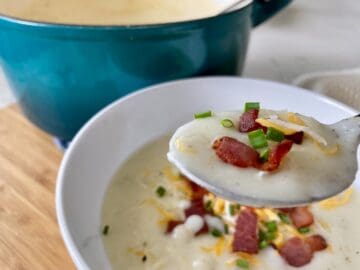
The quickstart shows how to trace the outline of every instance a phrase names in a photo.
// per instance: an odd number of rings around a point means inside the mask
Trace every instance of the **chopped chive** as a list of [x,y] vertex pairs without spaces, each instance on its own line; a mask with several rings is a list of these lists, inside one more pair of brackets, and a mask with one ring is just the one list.
[[261,242],[260,240],[259,247],[261,249],[263,249],[269,246],[269,245],[268,241],[264,240],[262,240]]
[[266,222],[265,225],[269,233],[270,232],[276,232],[277,230],[277,225],[276,221],[268,221],[270,222]]
[[211,231],[212,236],[217,237],[221,237],[222,236],[222,232],[219,230],[215,228]]
[[265,239],[270,242],[271,241],[275,239],[276,237],[276,232],[266,232],[265,235]]
[[230,128],[234,127],[234,123],[229,119],[223,119],[221,122],[222,126],[226,128]]
[[266,236],[266,234],[263,230],[259,230],[259,238],[260,242],[264,240],[265,240]]
[[286,214],[282,213],[278,213],[278,216],[282,222],[286,224],[290,224],[291,223],[289,218]]
[[274,128],[270,127],[267,129],[266,138],[266,139],[274,141],[281,142],[285,138],[284,134],[280,131]]
[[236,262],[237,267],[245,269],[249,269],[249,265],[248,261],[247,261],[243,259],[238,259]]
[[209,111],[197,113],[194,114],[194,118],[197,119],[205,118],[213,116],[212,115],[212,111],[209,110]]
[[308,227],[303,227],[298,229],[299,233],[304,234],[309,233],[310,232],[310,228]]
[[166,189],[162,186],[159,186],[156,190],[156,192],[159,197],[163,197],[166,193]]
[[268,160],[269,156],[270,149],[268,148],[270,147],[267,147],[260,149],[259,154],[259,156],[261,160],[262,161],[264,162]]
[[234,216],[235,214],[235,205],[231,204],[229,206],[229,212],[231,216]]
[[225,234],[229,234],[229,229],[228,224],[224,224],[224,230]]
[[262,129],[258,129],[248,133],[248,138],[252,147],[256,149],[267,147],[268,145],[265,135]]
[[256,109],[259,110],[260,108],[260,103],[258,102],[246,102],[244,107],[244,111],[246,112],[252,109]]
[[105,225],[102,231],[103,236],[104,235],[107,235],[109,231],[109,225]]
[[211,211],[212,209],[212,202],[213,201],[209,200],[208,201],[207,200],[205,204],[205,208],[207,211]]

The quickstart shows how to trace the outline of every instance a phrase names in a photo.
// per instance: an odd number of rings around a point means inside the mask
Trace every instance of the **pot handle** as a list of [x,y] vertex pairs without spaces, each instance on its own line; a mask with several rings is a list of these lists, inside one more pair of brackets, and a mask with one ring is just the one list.
[[288,5],[292,0],[254,0],[252,10],[252,22],[254,27],[255,27],[267,20],[277,13],[282,9]]

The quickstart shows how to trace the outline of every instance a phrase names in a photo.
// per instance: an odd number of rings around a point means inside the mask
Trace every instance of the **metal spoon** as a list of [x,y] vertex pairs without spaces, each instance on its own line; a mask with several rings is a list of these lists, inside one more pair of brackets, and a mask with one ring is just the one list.
[[[201,177],[202,172],[193,167],[196,161],[192,164],[182,162],[180,157],[175,149],[175,140],[179,132],[180,128],[175,133],[170,141],[170,150],[168,154],[168,160],[176,166],[180,171],[184,175],[194,182],[220,197],[246,205],[259,207],[263,206],[274,207],[290,207],[309,204],[315,202],[331,197],[343,191],[347,188],[354,182],[357,169],[357,160],[356,162],[357,153],[356,149],[360,142],[360,115],[340,121],[331,125],[321,125],[331,130],[339,140],[346,141],[346,147],[340,148],[340,155],[344,155],[345,160],[352,161],[340,166],[350,166],[352,168],[344,170],[349,173],[347,178],[344,174],[336,177],[336,185],[329,181],[326,185],[326,192],[318,196],[314,196],[310,197],[306,196],[293,200],[284,200],[284,198],[272,199],[254,196],[251,195],[251,192],[236,192],[236,188],[232,188],[223,184],[222,179],[208,179],[213,177],[213,175],[206,179]],[[276,173],[271,180],[274,185],[284,185],[284,182],[275,182],[277,175]],[[322,168],[324,174],[331,168]],[[243,181],[252,181],[252,179],[244,179]],[[290,181],[293,179],[288,179],[285,181]],[[308,176],[311,177],[311,171]],[[262,185],[257,187],[261,189]],[[242,170],[241,167],[236,169]],[[241,181],[239,184],[241,188]]]

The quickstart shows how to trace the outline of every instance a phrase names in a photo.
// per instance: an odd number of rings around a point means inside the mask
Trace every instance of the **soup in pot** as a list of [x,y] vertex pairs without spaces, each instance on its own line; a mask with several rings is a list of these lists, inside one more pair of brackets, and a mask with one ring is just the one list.
[[216,14],[219,9],[219,4],[214,0],[184,0],[180,1],[170,0],[107,0],[105,1],[99,0],[5,0],[0,0],[0,14],[31,20],[56,23],[75,24],[102,25],[120,25],[149,24],[182,21],[212,16]]

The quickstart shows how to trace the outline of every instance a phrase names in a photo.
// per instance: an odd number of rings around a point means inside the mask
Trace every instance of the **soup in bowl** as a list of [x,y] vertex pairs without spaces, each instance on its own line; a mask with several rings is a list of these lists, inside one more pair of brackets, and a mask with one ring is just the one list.
[[[216,77],[212,78],[187,80],[164,84],[138,92],[117,101],[92,118],[78,134],[67,151],[59,172],[57,190],[57,213],[62,235],[78,269],[240,269],[245,266],[251,269],[292,269],[290,265],[311,269],[358,269],[360,265],[358,253],[359,243],[356,210],[360,202],[358,195],[359,184],[357,180],[351,190],[332,200],[309,206],[305,212],[312,214],[311,221],[297,223],[292,220],[294,212],[284,209],[256,209],[260,221],[263,225],[264,232],[268,233],[276,227],[276,233],[287,231],[306,242],[314,238],[323,240],[305,261],[294,261],[286,255],[289,251],[282,251],[282,256],[272,245],[285,244],[286,234],[283,240],[275,238],[262,245],[258,255],[250,256],[243,252],[234,253],[229,250],[232,227],[228,225],[229,235],[225,230],[225,213],[235,213],[247,211],[245,206],[234,204],[232,211],[226,200],[221,211],[221,198],[206,193],[205,199],[213,202],[208,207],[217,217],[208,217],[208,231],[196,236],[188,233],[188,228],[197,234],[201,222],[196,216],[183,224],[178,223],[169,228],[169,219],[180,217],[189,206],[186,188],[182,187],[185,180],[169,164],[166,157],[170,135],[196,112],[208,110],[240,109],[245,101],[256,100],[270,109],[289,110],[317,118],[321,122],[329,124],[356,114],[354,110],[330,99],[297,88],[270,82],[233,78]],[[286,222],[291,222],[294,226],[288,227]]]
[[236,10],[214,17],[214,5],[223,1],[207,0],[195,1],[145,0],[127,1],[123,0],[101,1],[85,1],[25,0],[7,1],[1,0],[0,7],[0,64],[26,116],[40,128],[64,141],[69,141],[90,117],[112,101],[137,89],[156,83],[181,78],[205,75],[222,75],[241,74],[245,60],[251,27],[257,25],[273,15],[288,4],[291,0],[263,1],[243,1]]

